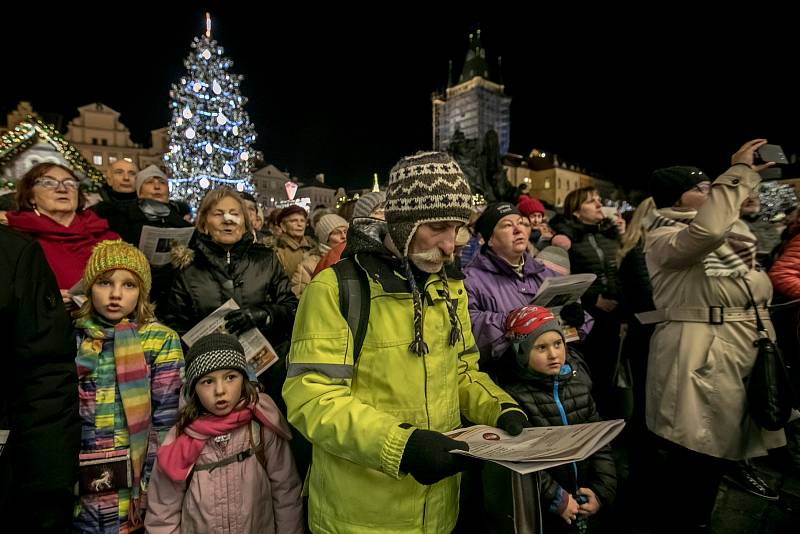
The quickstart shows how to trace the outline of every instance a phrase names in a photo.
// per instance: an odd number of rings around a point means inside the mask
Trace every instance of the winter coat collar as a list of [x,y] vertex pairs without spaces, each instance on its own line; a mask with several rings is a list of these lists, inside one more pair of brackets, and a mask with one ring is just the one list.
[[302,249],[310,250],[314,246],[307,236],[303,236],[302,240],[298,243],[296,240],[285,235],[283,235],[279,238],[277,246],[280,248],[287,248],[293,251],[303,248]]
[[171,264],[178,269],[185,269],[195,261],[197,254],[204,258],[213,265],[225,271],[227,270],[229,253],[231,264],[238,262],[253,246],[261,246],[254,242],[253,234],[245,234],[240,241],[234,244],[230,249],[226,249],[214,241],[209,235],[196,231],[193,235],[188,246],[175,246],[171,252]]

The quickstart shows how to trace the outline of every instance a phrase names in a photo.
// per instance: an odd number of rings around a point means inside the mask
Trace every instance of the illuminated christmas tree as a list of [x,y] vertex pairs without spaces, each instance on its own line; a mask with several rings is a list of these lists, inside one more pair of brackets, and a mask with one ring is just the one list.
[[244,107],[247,101],[240,93],[240,83],[243,77],[229,72],[233,62],[223,55],[223,49],[211,37],[210,16],[206,14],[206,32],[192,41],[190,53],[184,63],[188,73],[181,77],[178,84],[173,84],[170,92],[172,117],[169,129],[170,140],[169,151],[163,158],[171,172],[170,189],[172,198],[186,200],[195,210],[208,190],[224,186],[253,193],[250,162],[254,159],[253,145],[256,135]]

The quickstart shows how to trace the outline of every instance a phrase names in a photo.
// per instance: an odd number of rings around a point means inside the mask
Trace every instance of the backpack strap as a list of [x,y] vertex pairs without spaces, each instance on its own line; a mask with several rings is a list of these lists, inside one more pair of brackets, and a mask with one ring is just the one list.
[[261,425],[256,419],[252,419],[250,423],[250,437],[251,449],[264,470],[268,473],[266,455],[263,442],[263,433]]
[[370,310],[370,291],[369,282],[365,273],[356,262],[354,257],[348,257],[332,265],[333,269],[337,276],[338,283],[340,312],[347,322],[354,339],[353,353],[354,365],[360,355],[367,329]]

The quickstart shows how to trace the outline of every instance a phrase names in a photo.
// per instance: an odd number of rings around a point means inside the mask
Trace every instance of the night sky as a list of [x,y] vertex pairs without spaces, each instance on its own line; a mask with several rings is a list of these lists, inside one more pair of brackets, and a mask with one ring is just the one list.
[[34,9],[3,7],[4,79],[0,85],[0,111],[3,117],[21,100],[30,100],[37,111],[64,114],[64,125],[77,114],[77,107],[99,100],[120,112],[135,141],[149,145],[149,130],[167,125],[169,85],[180,77],[192,37],[204,31],[204,11],[210,6],[214,23],[213,34],[234,62],[233,72],[245,75],[242,90],[266,160],[304,180],[324,171],[328,183],[350,187],[367,187],[376,171],[385,182],[389,169],[400,157],[431,146],[431,93],[446,86],[448,60],[453,59],[455,75],[460,73],[468,45],[468,34],[479,27],[493,74],[497,79],[497,55],[502,56],[502,79],[511,98],[511,152],[527,155],[534,146],[626,185],[634,186],[655,168],[673,164],[699,165],[712,175],[724,170],[731,154],[747,139],[764,136],[790,153],[800,153],[798,89],[788,81],[798,69],[798,45],[787,14],[761,4],[747,11],[704,14],[672,2],[660,12],[638,8],[526,8],[494,2],[458,15],[448,12],[460,2],[368,4],[356,11],[339,3],[323,10],[305,2],[287,3],[203,2],[164,2],[93,3],[88,7],[53,7],[36,4]]

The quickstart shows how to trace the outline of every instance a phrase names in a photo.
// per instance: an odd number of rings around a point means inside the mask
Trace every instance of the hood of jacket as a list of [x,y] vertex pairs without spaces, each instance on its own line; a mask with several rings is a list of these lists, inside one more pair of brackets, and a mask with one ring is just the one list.
[[177,269],[182,270],[187,268],[196,260],[198,253],[211,263],[221,269],[226,270],[228,263],[227,259],[229,253],[231,264],[235,262],[246,254],[251,247],[256,245],[252,234],[245,233],[240,240],[228,249],[217,243],[207,234],[195,231],[188,245],[182,245],[174,246],[171,251],[171,264]]
[[557,378],[560,383],[567,383],[580,373],[584,374],[584,379],[589,380],[588,368],[582,358],[572,349],[568,347],[565,362],[560,369],[558,375],[548,375],[533,370],[527,367],[523,367],[518,364],[514,364],[514,373],[519,381],[535,383],[543,387],[550,388]]

